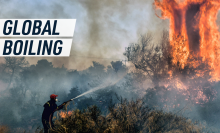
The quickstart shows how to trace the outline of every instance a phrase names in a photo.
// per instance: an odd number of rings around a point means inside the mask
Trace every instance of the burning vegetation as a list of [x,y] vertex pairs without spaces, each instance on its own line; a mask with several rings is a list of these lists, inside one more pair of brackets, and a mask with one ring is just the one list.
[[155,8],[161,10],[161,18],[163,19],[168,18],[170,21],[170,27],[169,36],[170,48],[171,66],[169,71],[170,79],[174,79],[174,83],[176,88],[181,88],[186,90],[187,95],[192,95],[195,102],[198,103],[208,102],[209,100],[213,100],[216,92],[212,87],[215,82],[219,81],[220,77],[220,68],[219,64],[220,58],[220,38],[219,29],[217,23],[216,24],[218,10],[220,9],[220,2],[216,0],[183,0],[185,1],[177,0],[155,0]]
[[[206,121],[208,126],[218,123],[220,107],[216,106],[220,101],[219,88],[220,82],[220,36],[218,26],[216,23],[218,11],[220,7],[220,2],[217,0],[155,0],[154,4],[158,17],[170,20],[170,30],[162,33],[161,40],[155,41],[151,33],[142,35],[137,43],[133,43],[128,47],[124,53],[130,63],[134,65],[134,69],[130,69],[120,61],[112,61],[110,65],[106,67],[98,62],[93,62],[93,65],[86,69],[81,71],[75,70],[69,70],[63,66],[62,68],[54,67],[52,63],[44,59],[38,61],[36,65],[29,65],[25,58],[18,58],[6,57],[5,62],[0,65],[1,73],[1,81],[7,84],[7,88],[2,94],[0,98],[2,101],[6,99],[8,103],[0,101],[0,105],[5,111],[0,110],[0,122],[14,129],[21,127],[25,129],[30,126],[30,131],[34,131],[38,125],[41,125],[39,116],[42,112],[42,108],[38,103],[43,103],[49,99],[45,98],[52,92],[59,94],[60,101],[65,101],[74,98],[75,105],[69,105],[69,112],[62,111],[58,113],[55,122],[55,129],[52,130],[53,133],[85,132],[83,133],[132,132],[149,132],[153,133],[158,132],[203,132],[202,126],[185,117],[190,117],[195,120]],[[6,132],[9,128],[2,126],[0,131]],[[124,98],[114,98],[116,93]],[[150,81],[152,85],[146,84],[146,80]],[[142,100],[133,101],[141,96]],[[11,116],[10,120],[4,116]],[[160,16],[157,11],[161,12]],[[108,102],[112,100],[112,104]]]
[[[199,67],[204,62],[210,70],[209,74],[214,81],[219,80],[220,72],[219,62],[220,58],[220,38],[217,24],[216,23],[218,10],[220,9],[220,2],[217,0],[186,0],[182,1],[176,0],[166,0],[158,1],[160,0],[155,0],[155,4],[156,8],[161,10],[161,18],[163,19],[167,18],[170,19],[170,28],[169,37],[171,48],[172,63],[178,66],[183,69],[188,66],[188,67],[195,68]],[[199,76],[203,76],[204,71],[198,71],[196,72]]]
[[170,28],[169,32],[164,31],[161,41],[158,43],[153,42],[152,36],[149,34],[141,36],[139,42],[133,44],[126,50],[125,54],[134,65],[138,69],[144,72],[146,76],[150,79],[155,86],[165,86],[166,90],[171,90],[178,91],[187,97],[186,100],[191,100],[198,104],[203,104],[215,98],[217,91],[212,87],[220,80],[220,68],[219,64],[220,58],[220,36],[218,26],[216,23],[218,10],[220,9],[220,2],[216,0],[154,0],[155,9],[160,9],[161,15],[157,15],[162,19],[170,19]]
[[55,120],[55,128],[50,132],[55,133],[114,133],[120,133],[118,132],[127,133],[136,133],[147,132],[151,133],[160,132],[187,132],[187,133],[191,132],[198,133],[204,129],[196,123],[191,122],[191,120],[185,118],[172,113],[164,113],[166,112],[151,109],[142,102],[142,100],[132,101],[128,101],[125,99],[120,99],[120,103],[116,104],[111,104],[108,108],[108,112],[110,112],[103,116],[101,110],[96,106],[91,106],[86,109],[82,111],[77,109],[70,112],[65,113],[63,112],[59,113],[60,119]]

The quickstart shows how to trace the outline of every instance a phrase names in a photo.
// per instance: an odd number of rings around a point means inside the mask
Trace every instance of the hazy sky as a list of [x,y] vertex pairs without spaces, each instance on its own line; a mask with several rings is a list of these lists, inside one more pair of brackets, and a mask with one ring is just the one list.
[[[158,33],[164,29],[169,27],[168,21],[161,20],[160,18],[156,17],[153,5],[153,0],[83,0],[15,0],[1,0],[0,17],[4,19],[7,18],[17,19],[22,18],[29,19],[59,19],[61,18],[66,19],[70,18],[77,19],[70,57],[66,57],[46,58],[50,61],[52,61],[55,66],[62,66],[62,64],[70,69],[84,69],[91,65],[93,60],[108,65],[111,60],[124,60],[125,58],[123,54],[125,47],[132,43],[137,42],[139,35],[149,32],[153,32],[158,37]],[[26,58],[31,63],[36,63],[40,58],[33,58]]]

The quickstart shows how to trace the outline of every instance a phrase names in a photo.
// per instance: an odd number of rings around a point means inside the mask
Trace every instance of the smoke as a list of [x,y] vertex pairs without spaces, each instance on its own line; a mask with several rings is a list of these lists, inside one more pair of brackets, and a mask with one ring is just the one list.
[[[82,108],[86,107],[87,103],[82,100],[88,100],[89,97],[92,97],[91,101],[92,105],[95,104],[101,105],[99,103],[100,100],[106,101],[106,103],[102,105],[106,107],[111,97],[115,96],[115,92],[120,95],[129,99],[133,98],[137,96],[133,91],[136,87],[132,84],[133,80],[127,73],[127,67],[121,62],[112,62],[114,65],[106,67],[98,62],[93,62],[93,65],[86,69],[81,71],[71,71],[64,67],[60,68],[58,67],[54,67],[52,63],[45,59],[38,60],[36,65],[27,66],[19,68],[15,70],[16,75],[11,76],[10,69],[4,74],[7,78],[13,77],[11,87],[4,91],[1,91],[0,100],[0,105],[2,108],[0,111],[1,117],[0,121],[0,125],[7,125],[13,128],[18,128],[16,127],[25,128],[31,125],[33,130],[34,130],[41,125],[41,116],[43,109],[44,103],[48,101],[51,94],[58,94],[58,98],[61,102],[56,104],[60,105],[61,103],[74,98],[76,103],[73,107]],[[4,88],[3,83],[7,85],[8,81],[1,79],[1,88]],[[4,73],[1,73],[2,78]],[[82,103],[78,103],[81,101]]]
[[[30,64],[34,64],[34,66],[30,66],[30,71],[26,78],[25,82],[21,81],[17,83],[22,83],[18,89],[19,90],[29,89],[28,94],[22,103],[22,109],[27,110],[23,113],[20,108],[21,103],[15,102],[17,99],[9,99],[6,103],[14,103],[10,106],[4,104],[6,100],[2,98],[1,107],[7,107],[6,109],[10,110],[13,108],[13,116],[18,120],[25,116],[26,119],[39,117],[43,109],[42,104],[47,101],[50,94],[55,93],[59,93],[59,98],[62,101],[67,100],[66,97],[69,93],[70,88],[74,87],[78,88],[80,92],[86,92],[81,95],[87,94],[90,92],[95,95],[97,90],[109,90],[118,90],[115,92],[122,94],[126,97],[130,97],[135,94],[131,91],[130,95],[126,93],[126,89],[132,89],[136,87],[131,81],[122,76],[124,82],[109,88],[108,83],[118,83],[118,73],[116,73],[112,67],[107,68],[103,66],[109,65],[111,61],[124,60],[125,58],[123,55],[124,49],[132,42],[136,42],[140,34],[152,32],[155,40],[158,40],[161,31],[165,28],[169,28],[169,21],[160,19],[156,16],[152,6],[153,0],[128,0],[124,1],[112,0],[67,0],[61,2],[57,0],[51,1],[40,0],[36,1],[23,0],[25,1],[15,0],[8,1],[2,1],[0,2],[2,6],[0,14],[1,18],[32,18],[36,19],[47,18],[55,19],[62,18],[72,18],[77,19],[76,23],[76,27],[73,39],[73,43],[70,57],[42,58],[26,58]],[[168,97],[176,105],[180,104],[181,106],[175,109],[171,108],[169,110],[178,112],[180,108],[183,108],[191,102],[184,102],[187,96],[179,98],[180,102],[174,100],[180,96],[179,91],[157,91],[162,94],[152,99],[152,103],[158,104],[159,96],[163,98]],[[207,114],[199,115],[198,112],[199,107],[192,107],[190,103],[189,112],[186,116],[195,116],[191,118],[199,118]],[[41,59],[46,59],[50,62],[52,62],[53,67],[47,66],[44,64],[45,69],[39,68],[35,66],[37,63]],[[76,69],[79,71],[69,71],[64,68],[53,68],[56,67],[61,67],[63,66],[69,69]],[[19,94],[11,95],[15,97],[19,95],[18,100],[22,100],[22,96],[18,90]],[[148,89],[148,87],[140,89],[138,93]],[[32,102],[42,106],[35,106],[30,105]],[[193,34],[197,35],[197,32],[187,30]],[[101,62],[101,66],[91,61]],[[189,8],[189,14],[197,11],[191,11]],[[7,120],[5,116],[1,123]],[[4,110],[0,112],[0,114],[4,114]],[[36,68],[36,72],[31,69]],[[145,86],[150,86],[147,82]],[[170,104],[170,100],[165,103]],[[9,120],[9,124],[14,123]],[[187,29],[191,29],[190,25]]]
[[90,89],[90,90],[83,93],[72,99],[73,100],[81,97],[88,94],[96,91],[100,89],[107,88],[107,87],[115,85],[117,83],[122,79],[123,79],[126,74],[125,72],[122,76],[121,74],[119,78],[118,76],[118,78],[113,80],[113,82],[111,78],[107,78],[105,82],[101,85],[97,87],[93,88]]
[[[155,32],[155,34],[163,30],[164,27],[168,27],[168,21],[161,20],[155,16],[152,4],[153,0],[148,1],[140,0],[135,1],[129,0],[130,1],[104,0],[101,1],[97,0],[83,0],[79,1],[73,0],[67,0],[61,2],[57,0],[51,1],[45,1],[41,0],[37,1],[27,1],[12,0],[8,2],[1,1],[3,6],[0,13],[1,18],[32,18],[36,19],[47,18],[55,19],[64,18],[72,18],[77,19],[75,32],[74,34],[72,48],[70,57],[52,58],[44,58],[50,61],[52,61],[54,65],[61,67],[64,63],[64,66],[70,69],[78,69],[80,70],[85,69],[92,65],[92,61],[96,61],[100,62],[106,66],[109,65],[111,60],[107,59],[99,59],[102,58],[108,58],[120,60],[124,60],[125,58],[122,54],[124,51],[125,47],[129,45],[129,43],[136,41],[140,34],[143,34],[149,31]],[[32,64],[36,64],[38,60],[43,58],[38,58],[26,58]],[[87,58],[89,57],[95,57],[93,58]]]

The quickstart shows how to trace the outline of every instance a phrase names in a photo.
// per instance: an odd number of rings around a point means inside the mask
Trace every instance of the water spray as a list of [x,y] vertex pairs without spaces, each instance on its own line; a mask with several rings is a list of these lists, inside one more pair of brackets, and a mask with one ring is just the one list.
[[59,106],[58,107],[58,108],[53,111],[54,112],[50,114],[49,119],[50,117],[49,122],[50,128],[52,127],[51,124],[51,120],[50,122],[53,113],[58,110],[63,106],[67,104],[65,103],[67,103],[74,100],[75,99],[76,99],[90,93],[98,90],[102,88],[106,88],[106,87],[114,85],[119,82],[122,78],[125,78],[123,77],[127,74],[125,72],[123,75],[113,82],[102,84],[102,85],[89,90],[77,96],[76,97],[69,100],[65,102]]
[[89,90],[79,95],[74,98],[71,99],[67,102],[72,101],[73,101],[73,100],[83,96],[92,92],[96,91],[100,89],[105,88],[109,86],[113,86],[114,85],[118,82],[123,78],[125,78],[123,77],[127,74],[125,73],[116,80],[112,82],[106,83],[103,84],[99,86]]

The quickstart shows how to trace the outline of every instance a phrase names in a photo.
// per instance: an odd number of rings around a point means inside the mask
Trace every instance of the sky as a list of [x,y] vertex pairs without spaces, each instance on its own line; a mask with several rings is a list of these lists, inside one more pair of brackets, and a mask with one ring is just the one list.
[[[76,23],[70,57],[55,57],[45,58],[53,62],[53,66],[60,67],[63,65],[69,69],[75,69],[80,70],[88,68],[92,63],[92,61],[97,61],[106,66],[110,64],[111,61],[124,60],[127,58],[123,56],[124,49],[131,43],[137,42],[140,35],[145,34],[150,32],[155,35],[154,39],[158,40],[160,36],[160,32],[164,29],[169,29],[169,20],[162,20],[156,16],[153,4],[154,0],[82,0],[46,0],[0,0],[1,7],[0,10],[0,18],[5,19],[9,18],[14,19],[76,19]],[[36,64],[41,57],[28,57],[27,59],[30,64]]]

